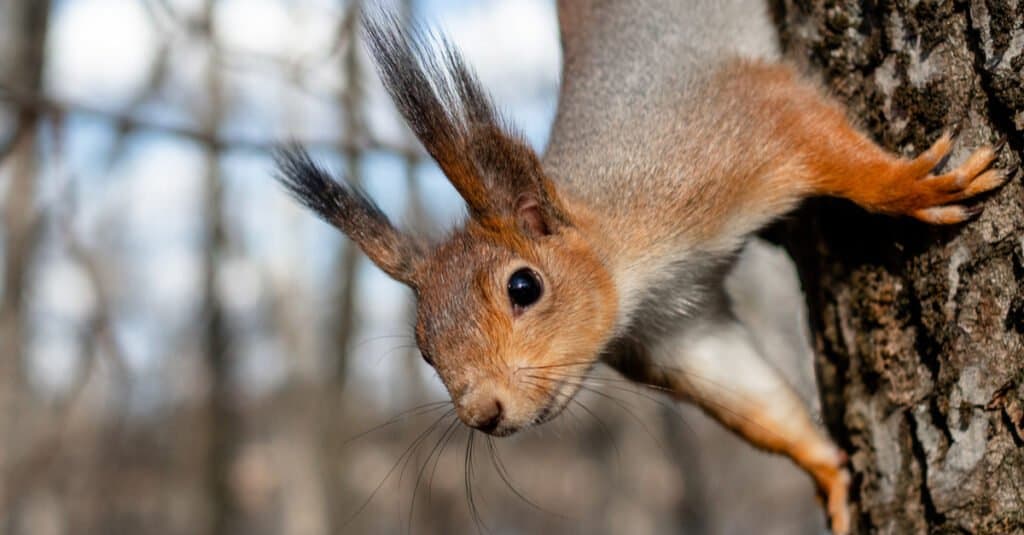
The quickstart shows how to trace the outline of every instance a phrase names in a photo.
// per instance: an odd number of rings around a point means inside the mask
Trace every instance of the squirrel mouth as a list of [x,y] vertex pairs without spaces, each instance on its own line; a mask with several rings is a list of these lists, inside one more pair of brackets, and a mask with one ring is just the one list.
[[[549,377],[533,376],[534,380],[541,379],[550,384],[555,383],[548,390],[548,399],[546,404],[536,412],[533,418],[527,424],[504,434],[510,434],[520,429],[541,425],[550,421],[560,414],[576,396],[583,386],[576,376],[571,374],[567,374],[559,379]],[[534,387],[540,386],[534,382]]]
[[522,430],[544,424],[559,415],[577,393],[572,382],[560,381],[552,389],[552,393],[546,405],[536,412],[533,418],[521,425],[511,425],[505,424],[499,425],[494,428],[480,431],[496,437],[504,437],[512,435]]
[[553,399],[549,404],[542,408],[537,414],[531,423],[531,426],[540,425],[547,422],[554,417],[558,413],[553,409],[554,403]]
[[543,424],[551,420],[561,413],[562,411],[574,397],[579,388],[571,382],[566,380],[561,380],[554,387],[548,403],[536,413],[529,425],[530,427]]

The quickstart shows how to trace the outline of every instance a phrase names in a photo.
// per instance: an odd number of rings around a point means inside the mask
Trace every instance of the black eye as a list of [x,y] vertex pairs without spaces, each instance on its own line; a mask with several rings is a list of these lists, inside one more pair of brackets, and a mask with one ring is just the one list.
[[538,276],[531,270],[527,268],[523,268],[513,273],[508,282],[508,293],[514,309],[523,309],[535,303],[542,296],[542,286]]

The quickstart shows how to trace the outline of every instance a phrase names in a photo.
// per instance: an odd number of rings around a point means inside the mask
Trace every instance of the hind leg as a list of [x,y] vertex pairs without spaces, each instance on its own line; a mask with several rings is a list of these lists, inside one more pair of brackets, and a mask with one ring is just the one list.
[[833,532],[837,534],[849,533],[850,517],[847,498],[850,477],[844,466],[847,457],[813,421],[806,406],[781,376],[763,357],[744,325],[729,315],[708,320],[675,336],[666,337],[651,348],[652,365],[657,367],[663,382],[681,399],[694,402],[715,419],[757,447],[787,456],[813,478],[823,499]]

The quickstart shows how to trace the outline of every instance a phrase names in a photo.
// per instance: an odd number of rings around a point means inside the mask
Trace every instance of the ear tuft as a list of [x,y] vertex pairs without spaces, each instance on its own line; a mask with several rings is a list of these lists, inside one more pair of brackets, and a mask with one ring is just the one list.
[[385,218],[377,205],[362,192],[349,185],[337,182],[322,166],[315,162],[303,147],[294,143],[275,150],[274,158],[278,171],[275,177],[289,192],[295,198],[331,225],[340,226],[344,218],[351,215],[353,211],[358,211],[373,218]]
[[393,227],[387,217],[372,200],[361,191],[349,185],[335,181],[300,145],[292,144],[276,150],[274,156],[278,171],[275,177],[297,200],[312,210],[325,221],[339,229],[355,241],[374,263],[396,280],[412,285],[415,265],[420,253],[416,242]]
[[489,197],[479,178],[479,170],[468,152],[473,130],[484,125],[498,127],[499,119],[490,99],[475,75],[452,45],[444,37],[405,24],[392,13],[381,10],[371,15],[367,10],[362,13],[366,39],[384,86],[410,128],[438,164],[467,203],[473,214],[487,211]]
[[363,13],[367,42],[385,87],[409,126],[467,204],[470,216],[487,227],[518,225],[533,236],[549,234],[568,219],[561,213],[554,186],[544,177],[537,155],[520,136],[504,123],[477,77],[451,43],[442,36],[407,25],[385,10],[373,14]]

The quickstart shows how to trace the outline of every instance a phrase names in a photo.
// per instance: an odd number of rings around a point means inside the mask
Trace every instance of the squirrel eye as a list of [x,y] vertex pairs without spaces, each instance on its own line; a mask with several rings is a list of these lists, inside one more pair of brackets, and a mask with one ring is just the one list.
[[542,296],[542,286],[538,276],[531,270],[527,268],[523,268],[513,273],[508,282],[507,289],[514,310],[523,309],[535,303]]

